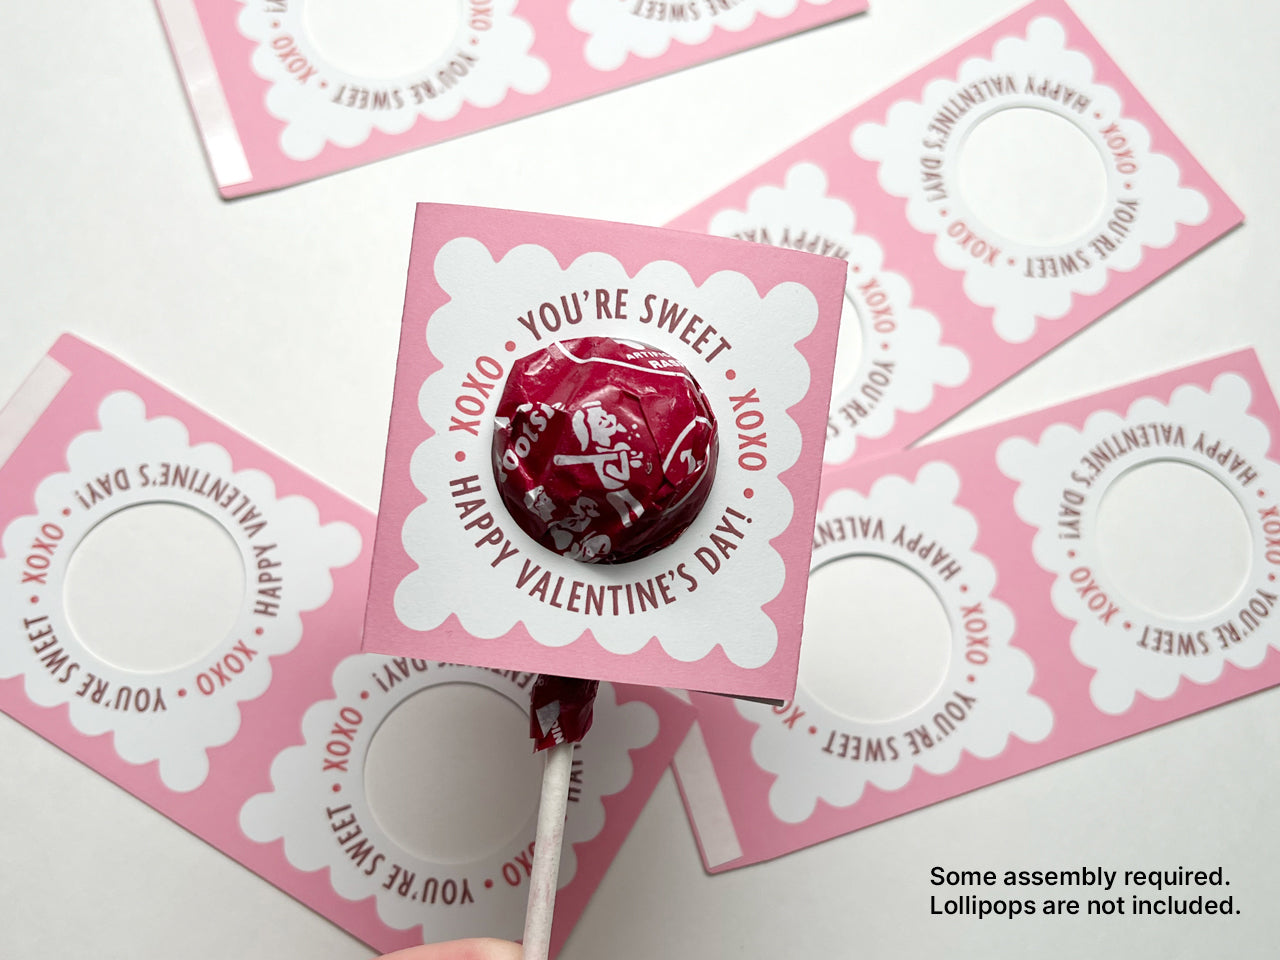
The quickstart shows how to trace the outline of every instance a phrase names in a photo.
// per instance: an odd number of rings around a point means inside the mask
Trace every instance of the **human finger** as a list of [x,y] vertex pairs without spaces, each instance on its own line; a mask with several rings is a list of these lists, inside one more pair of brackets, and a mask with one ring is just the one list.
[[409,948],[387,955],[379,960],[522,960],[522,951],[520,945],[513,942],[489,938],[477,938],[430,944]]

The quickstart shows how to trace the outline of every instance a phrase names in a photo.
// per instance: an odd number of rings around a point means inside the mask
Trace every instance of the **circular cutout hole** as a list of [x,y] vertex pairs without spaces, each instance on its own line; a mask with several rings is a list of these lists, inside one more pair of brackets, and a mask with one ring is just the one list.
[[952,637],[950,623],[938,595],[917,573],[896,562],[871,555],[840,558],[820,566],[810,574],[800,666],[800,682],[805,689],[827,708],[847,718],[872,723],[886,722],[905,716],[923,704],[939,689],[949,669]]
[[961,197],[981,222],[1014,242],[1049,247],[1081,236],[1097,220],[1106,199],[1106,174],[1102,156],[1084,133],[1069,120],[1034,106],[1003,109],[980,121],[969,133],[959,152],[957,176]]
[[847,290],[841,320],[833,371],[833,397],[853,385],[856,381],[863,350],[863,319],[853,296]]
[[1176,619],[1196,619],[1222,609],[1240,590],[1248,573],[1252,540],[1246,516],[1237,499],[1215,476],[1196,466],[1178,461],[1158,461],[1137,466],[1120,475],[1105,492],[1098,509],[1096,531],[1099,555],[1109,581],[1124,595],[1156,615]]
[[453,46],[462,20],[460,0],[308,0],[304,10],[306,29],[323,56],[336,67],[352,76],[371,78],[397,78],[425,69]]
[[120,510],[93,527],[77,547],[68,564],[62,596],[70,625],[83,644],[103,660],[126,670],[150,673],[165,672],[188,664],[216,648],[233,629],[244,602],[244,566],[234,540],[222,526],[193,507],[167,503],[146,503]]
[[476,861],[508,845],[535,817],[541,786],[541,757],[533,753],[524,713],[511,700],[487,688],[471,683],[448,683],[418,692],[396,707],[375,732],[366,758],[365,785],[370,806],[383,831],[405,849],[432,862],[456,864]]

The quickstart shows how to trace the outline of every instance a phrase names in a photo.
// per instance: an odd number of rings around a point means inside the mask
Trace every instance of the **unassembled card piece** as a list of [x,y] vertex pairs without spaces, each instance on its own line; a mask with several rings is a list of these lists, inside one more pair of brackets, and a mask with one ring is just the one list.
[[[413,695],[447,684],[483,687],[511,700],[515,735],[524,739],[531,675],[359,652],[373,516],[115,360],[72,336],[63,336],[0,414],[0,529],[4,529],[0,604],[9,628],[0,640],[0,709],[380,951],[467,935],[520,936],[536,808],[514,837],[498,837],[485,855],[434,862],[388,834],[366,792],[366,754],[381,723]],[[233,540],[244,567],[244,591],[232,631],[203,657],[165,671],[127,670],[107,661],[70,624],[64,594],[69,562],[89,531],[125,509],[154,504],[183,504],[215,522]],[[596,703],[596,727],[577,751],[557,914],[558,944],[568,934],[691,722],[691,708],[660,690],[604,685]]]
[[342,5],[325,0],[156,0],[218,188],[227,197],[261,192],[336,172],[626,86],[861,12],[868,0],[692,0],[659,4],[646,0],[563,0],[551,3],[513,0],[441,0],[412,4],[385,2]]
[[[831,258],[676,231],[496,210],[421,204],[414,231],[364,641],[368,651],[774,699],[786,699],[794,691],[810,538],[845,269]],[[556,341],[599,335],[655,347],[684,364],[698,382],[719,425],[719,459],[711,494],[696,519],[674,543],[641,559],[616,564],[582,563],[541,546],[519,528],[500,499],[491,452],[495,411],[513,362]]]
[[[873,723],[850,718],[856,707],[828,708],[811,693],[818,680],[803,668],[795,700],[779,708],[695,695],[699,724],[676,758],[677,774],[708,870],[720,871],[772,858],[1151,728],[1280,682],[1280,632],[1269,618],[1276,612],[1280,552],[1273,547],[1280,524],[1280,470],[1273,439],[1280,435],[1280,412],[1253,353],[1235,354],[894,456],[831,468],[825,478],[814,536],[814,567],[878,557],[905,567],[926,583],[944,609],[951,639],[937,687],[896,719]],[[1135,505],[1101,517],[1126,484],[1152,468],[1172,469],[1177,478],[1198,479],[1179,516],[1179,532],[1200,530],[1174,553],[1166,535],[1141,564],[1123,555],[1152,540],[1110,522],[1143,519]],[[1206,484],[1225,505],[1228,524],[1206,516]],[[1202,556],[1224,541],[1236,548],[1208,561]]]
[[903,448],[1237,224],[1242,216],[1154,112],[1062,1],[1039,0],[977,36],[789,150],[673,222],[672,226],[817,252],[845,260],[848,271],[845,309],[829,424],[828,463]]

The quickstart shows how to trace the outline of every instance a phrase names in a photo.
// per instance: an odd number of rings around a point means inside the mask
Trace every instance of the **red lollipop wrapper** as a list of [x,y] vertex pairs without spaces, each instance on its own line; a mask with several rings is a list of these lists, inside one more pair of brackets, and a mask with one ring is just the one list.
[[497,411],[492,448],[494,476],[509,513],[527,534],[547,549],[583,562],[618,563],[639,559],[672,543],[697,516],[712,488],[718,454],[717,426],[708,401],[691,373],[673,356],[644,344],[602,337],[590,337],[554,343],[517,361],[510,370]]
[[538,675],[531,693],[530,734],[534,741],[535,752],[566,742],[580,742],[591,726],[593,719],[593,706],[600,681],[569,678],[550,675]]

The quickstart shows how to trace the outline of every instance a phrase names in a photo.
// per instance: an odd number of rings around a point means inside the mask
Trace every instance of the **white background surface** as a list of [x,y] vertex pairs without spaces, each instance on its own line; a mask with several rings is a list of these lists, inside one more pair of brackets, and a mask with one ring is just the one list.
[[[1019,5],[1013,0],[879,0],[868,14],[654,82],[274,194],[224,203],[213,188],[156,12],[146,0],[118,4],[10,4],[0,37],[2,149],[0,153],[0,396],[7,396],[64,329],[99,344],[362,503],[376,505],[414,201],[438,200],[661,224]],[[1280,929],[1277,815],[1280,691],[1271,691],[771,863],[716,877],[704,876],[671,776],[667,774],[562,954],[565,960],[718,957],[1273,957]],[[1148,289],[946,426],[948,434],[1250,344],[1280,383],[1277,182],[1280,3],[1076,0],[1075,9],[1141,91],[1246,214],[1247,224]],[[363,958],[370,950],[7,718],[0,718],[0,957]],[[1229,918],[1105,918],[963,919],[929,916],[929,868],[1224,866],[1242,914]]]

